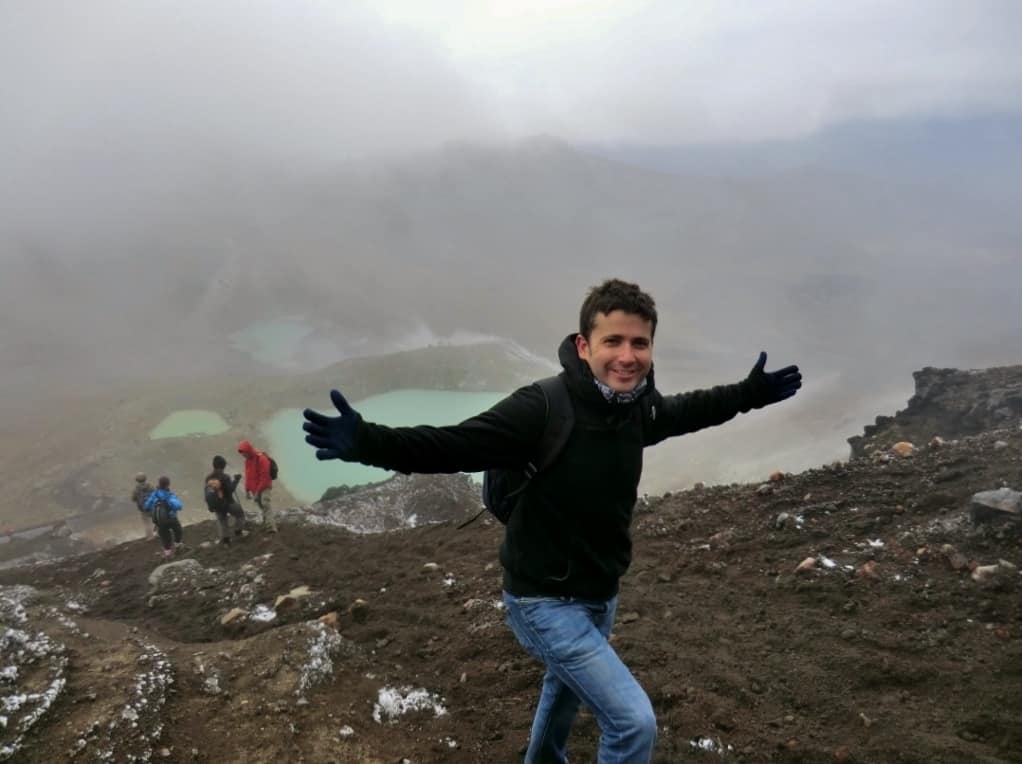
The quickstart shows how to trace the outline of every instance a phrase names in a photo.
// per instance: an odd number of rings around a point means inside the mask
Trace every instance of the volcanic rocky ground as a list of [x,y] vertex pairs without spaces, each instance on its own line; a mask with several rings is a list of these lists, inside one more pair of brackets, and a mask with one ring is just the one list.
[[[613,644],[648,691],[659,719],[656,761],[1022,763],[1022,543],[1015,490],[1022,488],[1022,442],[1015,368],[1006,378],[946,375],[936,391],[917,375],[917,394],[906,411],[870,426],[850,460],[796,474],[764,475],[760,484],[702,487],[641,501],[635,509],[633,566],[623,582]],[[503,625],[497,552],[502,528],[485,517],[461,530],[455,525],[477,506],[476,489],[462,477],[409,478],[289,511],[277,535],[253,531],[228,548],[208,543],[216,533],[211,522],[186,527],[187,546],[167,568],[151,538],[55,562],[38,563],[0,571],[0,757],[15,761],[320,762],[515,762],[522,757],[542,673]],[[570,740],[572,762],[594,762],[599,728],[584,711]],[[935,401],[965,400],[951,432],[943,433]],[[384,514],[379,533],[354,533],[342,526],[346,517],[369,517]],[[991,507],[976,503],[975,493],[1000,490]]]

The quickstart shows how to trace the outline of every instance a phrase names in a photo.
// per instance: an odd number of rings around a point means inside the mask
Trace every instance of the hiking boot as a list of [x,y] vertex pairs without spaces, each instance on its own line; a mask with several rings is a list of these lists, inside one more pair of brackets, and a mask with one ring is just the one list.
[[231,538],[229,537],[225,537],[220,539],[218,543],[221,545],[224,545],[229,546],[231,543]]

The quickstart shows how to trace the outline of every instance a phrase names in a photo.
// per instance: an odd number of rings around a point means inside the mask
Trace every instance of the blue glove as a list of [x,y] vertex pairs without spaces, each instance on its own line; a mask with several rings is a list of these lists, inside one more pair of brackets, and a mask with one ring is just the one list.
[[362,420],[361,415],[350,406],[342,394],[337,390],[331,390],[330,397],[340,415],[335,417],[326,416],[308,408],[304,410],[303,415],[306,420],[302,428],[307,434],[304,441],[316,448],[316,457],[320,460],[337,459],[347,461],[355,461],[355,443],[359,424]]
[[761,352],[757,361],[747,378],[752,392],[752,408],[760,408],[792,397],[802,385],[802,377],[797,365],[791,365],[777,371],[771,372],[764,371],[767,356],[766,352]]

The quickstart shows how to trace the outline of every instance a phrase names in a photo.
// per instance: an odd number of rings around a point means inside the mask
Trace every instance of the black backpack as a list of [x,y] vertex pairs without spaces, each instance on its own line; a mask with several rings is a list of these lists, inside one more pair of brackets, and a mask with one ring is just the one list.
[[275,460],[270,456],[266,453],[269,463],[269,476],[271,480],[276,480],[278,476],[278,466]]
[[226,510],[227,506],[225,498],[225,494],[221,477],[213,475],[207,479],[204,488],[204,497],[207,507],[210,512],[221,512]]
[[155,524],[162,527],[168,525],[171,521],[173,516],[170,505],[167,499],[161,496],[155,500],[152,509],[152,517]]
[[140,485],[136,493],[136,502],[137,508],[141,511],[145,511],[145,504],[153,489]]
[[507,523],[517,503],[519,495],[527,488],[533,477],[549,467],[557,458],[565,446],[574,426],[574,411],[565,382],[560,376],[539,379],[535,384],[543,391],[546,408],[545,426],[534,456],[522,469],[495,468],[485,471],[483,476],[482,497],[484,509],[458,527],[463,528],[479,517],[483,511],[490,511],[503,525]]

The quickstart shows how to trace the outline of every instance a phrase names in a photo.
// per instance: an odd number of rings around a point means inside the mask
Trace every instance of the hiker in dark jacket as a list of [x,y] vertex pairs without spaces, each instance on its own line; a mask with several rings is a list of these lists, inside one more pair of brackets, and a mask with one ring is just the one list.
[[207,498],[207,504],[217,517],[220,534],[220,544],[231,545],[231,531],[229,525],[229,518],[234,517],[234,535],[239,538],[244,534],[245,520],[244,512],[236,497],[236,489],[242,477],[240,473],[232,477],[226,474],[227,463],[225,457],[216,454],[212,461],[213,471],[204,478],[204,494],[211,481],[220,486],[219,492],[215,497],[211,506]]
[[143,539],[149,538],[153,533],[155,529],[152,520],[151,513],[145,509],[145,503],[149,495],[153,492],[154,488],[147,480],[146,474],[141,472],[136,474],[135,479],[135,485],[130,498],[138,510],[141,519],[143,530]]
[[163,556],[169,557],[177,550],[183,548],[183,530],[177,515],[182,510],[182,504],[180,500],[170,489],[170,481],[168,477],[162,475],[158,481],[158,487],[149,495],[144,505],[147,511],[151,512],[163,547]]
[[[507,621],[523,648],[547,666],[525,762],[567,762],[567,739],[581,702],[590,707],[601,729],[598,762],[649,762],[656,739],[656,720],[649,698],[608,642],[616,614],[619,580],[631,562],[630,525],[642,468],[642,449],[669,438],[726,422],[738,414],[792,397],[802,384],[797,366],[766,373],[764,352],[744,381],[678,395],[662,395],[654,385],[652,351],[657,315],[653,299],[633,284],[613,279],[591,290],[581,308],[579,333],[568,335],[559,348],[563,380],[573,404],[575,423],[566,445],[549,468],[539,472],[518,497],[500,549]],[[494,468],[520,469],[534,457],[547,417],[545,395],[537,385],[519,389],[483,413],[454,426],[388,427],[364,421],[336,389],[330,396],[340,416],[331,417],[306,408],[304,430],[319,459],[341,459],[408,473],[474,472]]]

